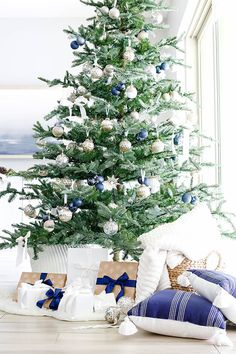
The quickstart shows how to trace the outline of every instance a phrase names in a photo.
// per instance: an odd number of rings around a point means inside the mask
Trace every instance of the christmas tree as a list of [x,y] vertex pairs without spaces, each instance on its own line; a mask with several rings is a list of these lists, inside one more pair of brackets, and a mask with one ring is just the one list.
[[20,175],[29,181],[20,192],[9,185],[0,195],[9,195],[9,202],[17,196],[30,202],[24,209],[25,214],[31,219],[29,223],[14,224],[14,232],[7,231],[0,248],[15,247],[17,238],[31,231],[28,245],[34,249],[36,257],[44,245],[64,244],[74,247],[84,244],[98,244],[113,250],[115,260],[121,250],[124,259],[129,255],[138,260],[141,251],[137,240],[138,236],[161,224],[173,221],[191,209],[200,201],[205,201],[211,206],[213,214],[229,222],[233,229],[228,230],[224,233],[233,237],[235,231],[227,215],[222,212],[222,197],[216,186],[209,186],[199,182],[199,173],[202,167],[209,167],[210,163],[201,161],[200,157],[203,147],[199,147],[199,133],[194,124],[194,115],[192,111],[193,94],[183,91],[178,81],[171,79],[174,68],[185,63],[165,53],[170,47],[178,51],[179,41],[176,37],[155,41],[152,34],[165,28],[162,14],[169,10],[163,1],[146,0],[92,1],[82,1],[95,8],[96,16],[90,19],[87,27],[81,25],[76,32],[71,27],[65,31],[71,39],[70,45],[74,52],[73,66],[79,68],[77,76],[66,71],[65,79],[43,80],[50,86],[60,85],[66,89],[72,89],[67,99],[60,100],[57,107],[44,118],[48,121],[56,118],[58,123],[45,127],[38,122],[34,126],[35,136],[40,149],[34,157],[45,161],[41,164],[37,164],[26,171],[15,173],[11,171],[9,175]]

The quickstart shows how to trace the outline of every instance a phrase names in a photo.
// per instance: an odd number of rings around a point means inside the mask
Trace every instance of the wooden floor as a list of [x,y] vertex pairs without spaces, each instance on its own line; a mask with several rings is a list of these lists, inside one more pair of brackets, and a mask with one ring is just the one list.
[[217,354],[236,353],[236,328],[228,330],[229,336],[234,343],[234,348],[224,347],[217,347],[207,344],[203,341],[160,336],[140,331],[136,335],[129,337],[120,336],[117,332],[117,328],[113,328],[103,329],[99,328],[95,329],[81,329],[77,328],[88,323],[77,323],[60,321],[50,318],[21,316],[6,314],[0,312],[0,353],[30,353],[35,354],[48,353],[63,353],[67,354],[74,353],[79,353],[84,354],[91,353],[95,354],[99,353],[108,354],[181,354]]

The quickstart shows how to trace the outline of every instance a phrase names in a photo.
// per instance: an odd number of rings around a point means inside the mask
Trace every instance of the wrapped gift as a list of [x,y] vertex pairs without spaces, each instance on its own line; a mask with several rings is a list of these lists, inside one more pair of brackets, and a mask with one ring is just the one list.
[[97,247],[98,248],[93,247],[89,248],[82,247],[80,248],[68,248],[68,265],[67,284],[71,284],[74,280],[78,278],[85,279],[89,279],[90,285],[94,290],[96,282],[99,266],[101,261],[108,261],[108,250],[103,248]]
[[[22,283],[27,283],[31,285],[34,285],[36,281],[41,281],[42,284],[45,284],[51,286],[55,288],[62,288],[66,285],[67,276],[66,274],[46,273],[27,272],[23,272],[21,275],[17,288],[17,292],[18,292],[18,288],[20,288]],[[14,300],[17,300],[17,296],[15,296]]]
[[134,299],[135,297],[136,283],[138,266],[138,262],[101,262],[98,274],[95,291],[96,296],[105,290],[107,294],[108,293],[114,292],[117,302],[123,295]]
[[105,313],[105,312],[109,307],[113,307],[116,306],[116,302],[115,297],[113,292],[107,294],[105,290],[98,295],[94,295],[94,310],[96,313],[101,312]]
[[61,301],[59,306],[58,311],[64,313],[72,318],[80,317],[92,314],[93,312],[94,297],[92,289],[88,279],[79,278],[65,288],[65,293]]
[[19,306],[23,309],[35,309],[36,307],[36,302],[43,297],[45,297],[46,292],[51,288],[50,285],[45,284],[41,281],[36,281],[34,285],[33,285],[26,283],[21,283],[21,285],[18,289],[18,298]]

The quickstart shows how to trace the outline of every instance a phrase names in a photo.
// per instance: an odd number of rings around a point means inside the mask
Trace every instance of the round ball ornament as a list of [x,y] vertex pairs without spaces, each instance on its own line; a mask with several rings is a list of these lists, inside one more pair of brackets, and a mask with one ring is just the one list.
[[117,303],[117,306],[120,308],[121,312],[122,313],[126,315],[129,310],[134,306],[134,300],[132,298],[125,296],[124,296],[120,298]]
[[119,96],[120,95],[120,91],[115,87],[114,86],[111,90],[112,95],[115,96]]
[[119,308],[115,306],[110,306],[112,307],[108,307],[105,312],[105,320],[109,323],[115,325],[118,323],[120,316],[120,310]]
[[77,39],[77,43],[82,46],[83,45],[85,44],[85,38],[81,37],[83,36],[78,36]]
[[139,112],[136,111],[132,111],[130,115],[132,118],[138,121],[139,121],[140,117],[140,116]]
[[103,70],[100,68],[96,66],[92,68],[90,74],[91,74],[91,78],[94,80],[96,80],[100,79],[103,75]]
[[36,145],[40,147],[44,147],[46,145],[46,141],[44,139],[40,138],[39,137],[36,141]]
[[143,30],[139,32],[137,36],[138,39],[140,40],[144,40],[149,38],[148,32],[144,30]]
[[105,75],[110,76],[112,76],[114,72],[115,69],[113,65],[109,64],[107,65],[106,65],[103,71]]
[[163,70],[168,70],[169,68],[169,64],[167,62],[163,62],[162,64],[161,62],[160,69]]
[[70,45],[72,49],[74,49],[75,50],[79,48],[79,42],[78,44],[77,40],[73,40]]
[[83,151],[88,152],[92,152],[94,149],[94,144],[92,140],[90,139],[86,139],[82,144]]
[[151,193],[152,194],[158,193],[160,190],[161,185],[159,180],[158,176],[152,176],[154,177],[149,177],[149,185]]
[[94,186],[96,183],[96,181],[94,177],[88,177],[87,180],[87,184],[90,186]]
[[117,223],[110,219],[110,220],[106,222],[103,226],[104,233],[109,236],[113,236],[113,235],[117,234],[117,233],[119,229],[119,227]]
[[105,15],[108,15],[109,11],[109,8],[107,6],[103,6],[100,8],[100,12]]
[[127,87],[125,93],[126,97],[130,99],[133,99],[137,97],[137,88],[136,90],[135,86],[131,85]]
[[162,14],[158,12],[159,13],[155,13],[153,16],[153,19],[155,24],[160,25],[163,21],[163,15]]
[[62,167],[67,165],[69,163],[69,159],[66,155],[62,153],[63,154],[58,155],[56,158],[56,160],[55,160],[58,165]]
[[82,86],[79,86],[77,90],[78,94],[83,96],[84,95],[88,92],[87,91],[85,87],[81,85]]
[[118,9],[115,7],[113,7],[113,8],[109,10],[109,16],[110,18],[115,20],[119,19],[120,15],[120,13],[119,9]]
[[164,151],[165,147],[164,143],[159,139],[157,140],[151,145],[151,149],[152,153],[160,153]]
[[148,187],[145,185],[141,185],[138,189],[136,194],[138,198],[143,199],[147,198],[149,197],[151,193],[149,187]]
[[53,136],[59,138],[63,135],[64,131],[63,127],[59,125],[55,125],[52,129],[52,132]]
[[196,196],[192,196],[191,198],[191,202],[189,202],[193,205],[196,205],[198,202],[198,197]]
[[131,49],[133,48],[127,48],[123,54],[123,59],[127,61],[132,62],[135,58],[135,54],[133,50]]
[[41,168],[38,173],[39,176],[42,177],[47,177],[48,176],[48,172],[47,169],[45,169]]
[[101,192],[103,191],[105,187],[103,183],[102,182],[98,182],[98,184],[97,182],[95,186],[98,191]]
[[113,128],[113,122],[109,119],[108,118],[104,120],[101,122],[101,127],[103,131],[110,132]]
[[169,93],[165,93],[162,95],[162,99],[167,102],[169,102],[171,98],[171,97]]
[[84,203],[82,199],[80,198],[75,198],[72,202],[74,207],[78,208],[82,207]]
[[187,204],[191,203],[192,197],[190,193],[187,192],[183,194],[181,199],[182,199],[183,202]]
[[119,149],[121,153],[122,151],[122,153],[130,151],[132,149],[132,145],[130,141],[127,139],[125,139],[121,141],[119,145]]
[[125,89],[125,83],[121,82],[120,82],[114,87],[119,91],[124,91]]
[[29,217],[31,218],[35,218],[37,214],[35,208],[30,204],[28,204],[24,209],[24,214]]
[[54,230],[55,226],[55,224],[53,220],[49,219],[50,220],[45,221],[43,225],[43,227],[46,231],[51,232]]
[[58,210],[59,218],[62,222],[67,222],[71,220],[73,215],[73,213],[68,209],[70,208],[64,207],[62,208],[61,208]]

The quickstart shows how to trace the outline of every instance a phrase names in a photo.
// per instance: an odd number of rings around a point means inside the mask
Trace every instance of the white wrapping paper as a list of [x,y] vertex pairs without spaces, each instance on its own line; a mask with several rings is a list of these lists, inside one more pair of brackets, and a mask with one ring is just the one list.
[[36,305],[37,301],[45,297],[46,292],[50,289],[50,286],[44,284],[43,285],[41,281],[36,281],[34,285],[33,285],[26,283],[22,283],[20,288],[19,286],[18,291],[18,300],[20,308],[25,309],[36,309],[37,307]]

